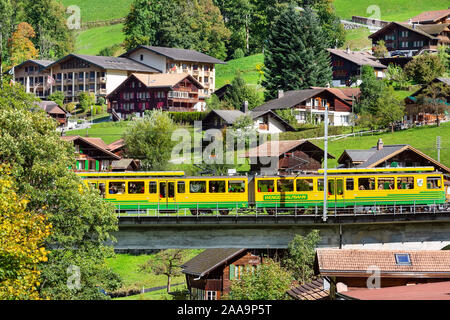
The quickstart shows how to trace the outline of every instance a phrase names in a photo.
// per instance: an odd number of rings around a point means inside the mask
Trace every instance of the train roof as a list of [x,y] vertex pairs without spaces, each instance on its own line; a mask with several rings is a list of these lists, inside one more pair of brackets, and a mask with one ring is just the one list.
[[[414,172],[420,173],[423,172],[431,172],[435,171],[435,167],[390,167],[388,168],[351,168],[327,169],[327,173],[335,174],[338,173],[346,174],[351,173],[395,173],[400,172],[398,173],[409,172],[407,173]],[[318,171],[319,174],[323,174],[325,170],[320,168]]]
[[123,178],[124,177],[176,177],[185,176],[185,171],[153,171],[151,172],[79,172],[75,174],[85,178],[102,178],[119,177]]

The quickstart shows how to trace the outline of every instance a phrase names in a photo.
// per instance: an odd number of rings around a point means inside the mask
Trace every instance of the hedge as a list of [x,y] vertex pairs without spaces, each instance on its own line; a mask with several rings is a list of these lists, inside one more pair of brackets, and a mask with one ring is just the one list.
[[195,121],[201,121],[205,118],[208,113],[209,112],[168,112],[169,116],[171,117],[174,122],[181,124],[188,124],[193,125]]

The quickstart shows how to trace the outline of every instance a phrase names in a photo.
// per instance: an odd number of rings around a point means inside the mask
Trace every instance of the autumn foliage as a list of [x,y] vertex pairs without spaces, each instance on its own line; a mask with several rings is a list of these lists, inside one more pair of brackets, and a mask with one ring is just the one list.
[[12,65],[16,65],[21,63],[27,60],[39,58],[39,51],[35,47],[31,39],[36,36],[35,32],[32,26],[25,22],[21,22],[17,27],[15,32],[14,32],[9,40],[9,52]]
[[19,197],[16,193],[13,180],[10,176],[9,170],[2,164],[0,167],[0,300],[21,300],[40,299],[38,288],[40,284],[40,272],[37,265],[42,262],[46,262],[48,253],[43,246],[44,241],[50,234],[51,226],[44,215],[34,214],[27,211],[26,208],[28,201]]

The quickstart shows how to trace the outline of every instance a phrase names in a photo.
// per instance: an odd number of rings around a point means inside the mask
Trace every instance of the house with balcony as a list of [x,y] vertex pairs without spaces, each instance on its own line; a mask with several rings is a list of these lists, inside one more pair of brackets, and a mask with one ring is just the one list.
[[286,92],[280,91],[277,99],[271,100],[264,104],[253,109],[252,112],[260,112],[262,111],[288,109],[292,112],[300,124],[307,123],[312,123],[317,124],[323,122],[325,118],[325,106],[328,105],[328,116],[330,125],[339,126],[350,126],[353,117],[352,108],[354,98],[353,93],[347,93],[353,96],[349,96],[345,93],[354,91],[344,91],[337,88],[323,88],[315,87],[310,89],[296,90]]
[[39,106],[39,108],[46,112],[48,116],[55,120],[58,124],[60,126],[64,126],[67,124],[68,118],[70,115],[67,111],[60,107],[56,102],[52,101],[42,101],[34,103]]
[[35,94],[37,97],[42,98],[48,97],[50,93],[50,89],[48,84],[49,80],[49,73],[44,71],[45,68],[55,62],[50,60],[28,60],[14,67],[11,71],[14,75],[13,75],[15,82],[22,84],[25,88],[26,92]]
[[413,17],[409,20],[411,23],[420,24],[441,24],[450,23],[450,8],[447,8],[449,9],[430,11],[426,11],[414,17]]
[[434,24],[429,24],[423,25],[419,24],[395,22],[391,22],[391,23],[369,36],[374,47],[380,40],[384,40],[386,47],[389,52],[398,51],[405,53],[409,57],[413,56],[425,49],[437,49],[437,46],[442,44],[447,46],[450,42],[450,31],[448,23]]
[[70,54],[57,61],[51,63],[40,70],[41,77],[46,75],[47,81],[44,81],[44,88],[45,96],[49,95],[56,91],[62,91],[65,95],[65,102],[70,102],[77,101],[80,92],[89,92],[94,93],[96,97],[105,97],[124,81],[131,73],[137,72],[151,74],[160,73],[160,70],[155,69],[130,59],[113,57],[97,56]]
[[129,51],[120,57],[128,58],[156,69],[161,70],[162,73],[177,74],[187,73],[200,83],[203,87],[199,93],[208,98],[215,90],[215,64],[226,64],[223,61],[199,52],[192,50],[177,48],[173,48],[141,45],[136,48]]
[[132,114],[139,117],[143,117],[146,110],[151,110],[156,109],[168,111],[203,111],[205,107],[205,102],[200,97],[200,92],[204,87],[189,74],[151,74],[133,73],[114,90],[107,96],[108,108],[109,112],[115,112],[120,119],[125,119]]

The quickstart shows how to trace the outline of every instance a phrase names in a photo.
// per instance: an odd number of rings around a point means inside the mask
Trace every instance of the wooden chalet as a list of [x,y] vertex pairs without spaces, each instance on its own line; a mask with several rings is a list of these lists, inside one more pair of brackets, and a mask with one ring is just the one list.
[[426,11],[410,19],[409,22],[419,24],[441,24],[450,23],[450,8],[447,8],[449,9],[430,11]]
[[353,99],[337,88],[323,88],[315,87],[310,89],[296,90],[285,92],[280,91],[277,99],[271,100],[264,104],[253,109],[252,112],[256,112],[272,110],[290,109],[300,124],[309,122],[318,124],[324,121],[325,113],[325,104],[328,105],[329,113],[329,124],[337,126],[346,126],[351,125]]
[[[367,289],[368,278],[376,272],[379,274],[379,287],[383,288],[449,281],[450,277],[450,251],[446,250],[386,250],[364,249],[317,249],[314,266],[315,274],[325,278],[330,282],[330,295],[345,294]],[[376,284],[368,279],[371,284]]]
[[448,28],[449,24],[439,24],[421,25],[397,22],[391,22],[391,23],[369,36],[374,46],[381,40],[385,41],[385,44],[388,51],[401,51],[406,53],[410,56],[414,55],[423,49],[436,49],[438,45],[450,43],[450,29]]
[[[291,174],[301,172],[314,172],[322,168],[322,164],[324,157],[324,150],[307,140],[288,140],[284,141],[270,141],[248,151],[242,157],[250,159],[250,172],[269,175],[286,174]],[[335,159],[332,155],[328,154],[328,159]]]
[[201,84],[190,75],[185,73],[175,74],[146,74],[134,73],[129,77],[109,95],[107,97],[109,113],[113,110],[122,118],[124,119],[133,114],[139,117],[143,116],[145,111],[156,109],[168,111],[201,111],[203,101],[199,96],[199,91],[203,88]]
[[52,101],[39,101],[41,102],[37,103],[39,105],[40,109],[44,110],[48,115],[56,121],[58,122],[59,126],[66,126],[68,117],[70,114],[60,107],[56,102]]
[[439,82],[443,83],[445,87],[450,87],[450,78],[436,78],[426,85],[406,98],[405,99],[406,112],[405,121],[406,123],[417,124],[432,124],[436,123],[438,116],[440,121],[446,120],[446,118],[450,118],[450,112],[447,110],[450,110],[450,95],[440,98],[442,105],[442,111],[435,114],[436,110],[430,110],[425,106],[420,103],[418,96],[422,94],[425,89],[432,84]]
[[436,170],[446,174],[450,174],[450,169],[412,146],[404,144],[398,145],[384,145],[380,138],[376,146],[369,149],[355,149],[357,150],[346,149],[339,158],[338,161],[340,168],[373,168],[396,167],[418,167],[433,166]]
[[331,62],[333,73],[333,87],[344,86],[350,86],[352,83],[352,78],[360,76],[362,66],[370,66],[374,68],[376,77],[379,78],[384,78],[387,67],[378,61],[378,59],[367,52],[359,51],[355,51],[335,49],[327,49],[331,57]]
[[273,257],[278,255],[278,251],[273,249],[261,250],[239,249],[208,249],[182,265],[182,271],[186,276],[186,281],[190,296],[190,300],[220,300],[222,297],[230,292],[231,281],[240,278],[247,267],[255,267],[264,262],[265,257]]

